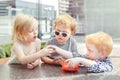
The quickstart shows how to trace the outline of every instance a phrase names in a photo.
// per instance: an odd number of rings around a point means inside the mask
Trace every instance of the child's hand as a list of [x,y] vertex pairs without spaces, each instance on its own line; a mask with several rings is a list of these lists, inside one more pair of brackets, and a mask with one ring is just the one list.
[[60,48],[54,45],[49,45],[46,47],[54,50],[54,51],[58,53],[60,50]]
[[34,62],[30,63],[27,64],[27,68],[30,69],[32,69],[39,65],[39,59]]
[[51,48],[47,47],[46,47],[41,50],[40,51],[41,56],[50,56],[51,54],[51,53],[55,52],[55,50]]
[[60,64],[62,64],[60,63],[66,60],[63,58],[55,58],[54,61],[55,63]]
[[68,66],[70,67],[74,67],[75,65],[80,63],[79,60],[79,58],[70,58],[72,59],[67,59],[66,62],[68,62]]
[[34,68],[32,64],[30,63],[28,63],[27,66],[28,69],[33,69]]

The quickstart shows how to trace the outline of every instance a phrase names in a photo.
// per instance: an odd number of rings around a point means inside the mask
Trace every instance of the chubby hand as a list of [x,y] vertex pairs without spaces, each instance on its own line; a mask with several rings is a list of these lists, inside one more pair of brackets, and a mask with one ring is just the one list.
[[58,64],[62,64],[60,63],[66,60],[63,58],[55,58],[54,61],[54,63]]
[[60,48],[54,45],[49,45],[46,47],[54,50],[54,51],[58,53],[60,50]]
[[37,59],[37,60],[31,63],[28,63],[27,66],[28,69],[32,69],[39,65],[39,59]]
[[40,49],[40,53],[43,55],[40,56],[50,56],[54,51],[55,53],[55,50],[51,48],[47,47],[43,48],[41,51]]
[[70,67],[74,67],[76,65],[80,63],[79,60],[79,58],[70,58],[72,59],[68,59],[64,62],[68,62],[68,66]]

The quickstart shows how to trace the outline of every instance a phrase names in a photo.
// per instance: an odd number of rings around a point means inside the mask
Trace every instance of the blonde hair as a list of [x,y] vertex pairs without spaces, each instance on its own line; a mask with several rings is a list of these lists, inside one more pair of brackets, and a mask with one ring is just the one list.
[[98,32],[96,33],[91,34],[87,36],[86,37],[86,43],[92,44],[95,45],[95,46],[99,52],[105,51],[105,54],[109,55],[111,53],[113,46],[113,41],[111,36],[104,32]]
[[66,13],[63,13],[59,15],[56,19],[54,24],[54,28],[55,30],[56,26],[60,25],[64,25],[64,27],[70,27],[71,29],[72,34],[73,36],[76,32],[77,26],[76,22],[70,15]]
[[23,41],[26,40],[26,36],[30,29],[33,25],[36,26],[38,26],[38,23],[36,19],[32,16],[21,13],[17,15],[16,16],[14,22],[13,32],[12,37],[13,42],[17,40]]

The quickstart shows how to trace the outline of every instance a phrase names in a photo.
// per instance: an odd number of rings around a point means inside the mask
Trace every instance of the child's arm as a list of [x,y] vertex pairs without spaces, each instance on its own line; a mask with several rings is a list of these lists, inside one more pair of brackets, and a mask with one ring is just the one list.
[[61,58],[52,59],[48,57],[41,57],[41,59],[44,63],[51,64],[59,64],[57,65],[61,64],[62,60],[63,62],[64,60],[65,59]]
[[53,45],[49,45],[46,47],[53,48],[56,52],[57,53],[64,57],[65,58],[72,58],[73,56],[72,52],[68,51],[65,50]]
[[55,47],[56,52],[62,56],[67,59],[75,57],[79,56],[78,55],[78,49],[77,51],[78,47],[77,49],[77,43],[75,39],[70,38],[70,41],[66,48],[68,49],[66,50],[65,50],[61,48],[55,46],[56,48]]
[[39,65],[39,63],[40,59],[35,60],[34,62],[30,63],[27,64],[27,68],[30,69],[32,69]]
[[52,59],[48,57],[41,57],[41,60],[45,63],[51,64],[55,64],[53,59]]
[[94,65],[90,65],[92,66],[88,67],[88,71],[91,72],[108,72],[113,70],[113,66],[111,60],[109,58],[105,58],[107,59],[100,61],[96,61],[96,64]]
[[26,56],[23,51],[23,50],[19,44],[15,44],[17,45],[14,45],[13,50],[16,55],[16,56],[18,60],[21,64],[25,64],[33,62],[39,58],[41,57],[50,55],[50,52],[51,54],[53,50],[46,48],[45,48],[34,53]]
[[80,63],[85,66],[88,67],[92,65],[96,64],[96,62],[92,60],[86,59],[87,58],[75,57],[77,58],[72,58],[65,61],[67,61],[69,66],[72,67],[76,66],[75,65]]
[[103,72],[112,71],[113,67],[111,62],[110,59],[106,59],[102,61],[95,61],[83,58],[72,58],[67,60],[70,67],[74,67],[75,65],[80,63],[87,67],[89,73],[90,72]]
[[67,49],[63,49],[57,46],[54,45],[57,45],[54,40],[54,39],[47,42],[46,45],[50,47],[55,49],[56,53],[57,53],[63,57],[67,59],[70,58],[78,56],[77,46],[77,42],[73,39],[71,37],[69,42],[68,40],[68,43],[67,43],[65,48]]

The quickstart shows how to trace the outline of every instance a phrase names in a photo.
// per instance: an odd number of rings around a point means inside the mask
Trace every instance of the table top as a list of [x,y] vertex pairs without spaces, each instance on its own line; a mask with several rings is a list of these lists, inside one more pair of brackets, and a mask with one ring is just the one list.
[[47,77],[45,78],[54,77],[62,77],[67,76],[65,77],[69,76],[73,76],[76,75],[85,74],[87,73],[86,69],[84,67],[78,68],[80,69],[76,72],[68,72],[62,71],[62,69],[60,65],[54,65],[44,64],[44,63],[39,66],[31,70],[27,69],[25,65],[13,64],[15,65],[0,65],[0,78],[3,79],[7,79],[11,80],[18,79],[34,79],[43,78]]
[[[95,73],[88,73],[84,67],[79,67],[79,71],[77,72],[65,72],[61,70],[61,66],[50,65],[46,64],[42,64],[34,69],[32,70],[27,69],[26,66],[18,65],[10,65],[0,64],[0,79],[3,80],[120,80],[120,53],[119,55],[120,51],[120,43],[118,44],[119,43],[115,44],[114,42],[114,46],[111,54],[110,55],[114,67],[112,72]],[[78,44],[79,46],[79,51],[80,49],[81,53],[84,53],[84,49],[85,49],[87,48],[82,46],[85,44]]]
[[115,75],[108,73],[87,73],[87,71],[85,67],[80,66],[78,71],[76,72],[68,72],[62,71],[61,66],[55,65],[51,65],[42,63],[41,65],[31,70],[27,69],[26,66],[16,64],[12,65],[0,65],[0,78],[3,80],[98,80],[96,79],[105,80],[120,80],[120,76]]

